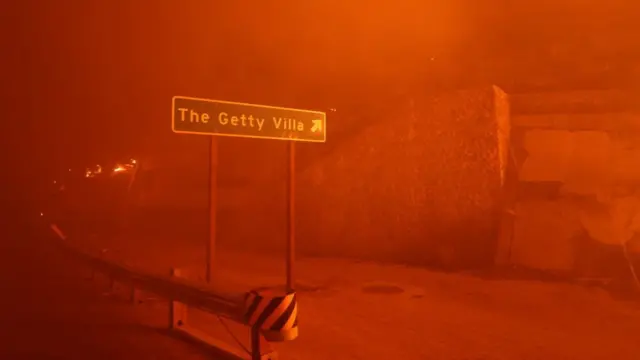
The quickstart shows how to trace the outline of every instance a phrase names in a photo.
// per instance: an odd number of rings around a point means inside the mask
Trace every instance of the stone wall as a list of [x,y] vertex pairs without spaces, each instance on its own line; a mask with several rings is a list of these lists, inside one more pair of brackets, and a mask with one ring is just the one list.
[[[348,256],[420,264],[442,264],[450,266],[473,266],[492,262],[498,223],[497,209],[501,187],[501,162],[506,157],[501,150],[508,139],[508,103],[505,94],[498,88],[489,87],[416,99],[397,106],[394,111],[377,114],[359,135],[337,145],[336,149],[315,160],[296,175],[297,239],[300,251],[306,254]],[[219,240],[222,244],[276,250],[284,246],[286,217],[286,143],[245,140],[222,143],[221,153],[234,154],[233,161],[221,160],[221,167],[241,178],[254,178],[253,185],[221,191],[219,201],[225,212],[220,214]],[[301,161],[312,159],[313,147],[332,146],[330,135],[327,144],[300,144]],[[328,128],[341,126],[328,118]]]
[[[632,254],[638,252],[640,221],[640,172],[637,168],[640,151],[640,117],[637,112],[617,111],[625,108],[623,100],[631,96],[620,92],[583,92],[582,96],[574,97],[569,94],[549,94],[517,99],[513,105],[530,110],[526,114],[512,114],[514,127],[512,138],[518,181],[516,190],[517,203],[514,207],[516,216],[509,254],[510,263],[526,267],[581,276],[616,276],[629,272],[622,247],[625,243]],[[538,106],[522,107],[524,101]],[[566,101],[541,101],[554,98]],[[544,107],[550,111],[533,111]]]

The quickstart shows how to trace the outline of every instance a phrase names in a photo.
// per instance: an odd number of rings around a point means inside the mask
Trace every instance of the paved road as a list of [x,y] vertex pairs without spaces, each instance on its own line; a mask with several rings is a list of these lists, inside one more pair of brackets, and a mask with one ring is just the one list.
[[103,294],[104,284],[86,280],[87,270],[80,267],[64,254],[44,241],[18,235],[20,231],[13,231],[1,235],[0,241],[0,359],[18,360],[23,359],[111,359],[176,359],[187,360],[212,358],[202,349],[169,336],[161,330],[163,316],[160,307],[141,306],[135,307],[120,298]]

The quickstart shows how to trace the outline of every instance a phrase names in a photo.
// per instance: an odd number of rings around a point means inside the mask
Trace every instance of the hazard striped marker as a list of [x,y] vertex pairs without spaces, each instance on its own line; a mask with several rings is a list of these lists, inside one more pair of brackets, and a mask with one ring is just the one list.
[[261,290],[252,290],[245,295],[245,319],[250,326],[259,328],[263,336],[270,341],[286,341],[295,339],[298,335],[298,317],[297,298],[295,292],[287,292],[277,291],[270,289],[263,289]]

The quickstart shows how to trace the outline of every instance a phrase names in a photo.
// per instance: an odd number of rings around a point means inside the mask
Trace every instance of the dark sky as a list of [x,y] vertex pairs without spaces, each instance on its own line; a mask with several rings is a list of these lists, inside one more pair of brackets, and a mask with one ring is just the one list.
[[[93,157],[109,157],[118,151],[127,152],[143,138],[168,131],[170,98],[174,94],[221,97],[246,100],[252,98],[279,102],[292,93],[313,89],[315,84],[328,80],[326,74],[338,71],[347,74],[360,68],[365,62],[374,74],[387,71],[387,63],[396,61],[397,47],[420,37],[436,46],[455,42],[462,32],[452,6],[433,6],[429,13],[416,17],[410,6],[387,7],[367,14],[367,10],[326,2],[310,5],[256,7],[254,1],[227,6],[213,1],[158,1],[150,2],[117,0],[107,1],[49,1],[25,0],[2,11],[6,29],[3,34],[7,56],[3,60],[4,85],[14,134],[8,138],[14,155],[46,167],[58,167],[68,163],[86,162]],[[424,32],[407,30],[426,18],[434,35],[425,37]],[[252,78],[242,86],[228,86],[235,78]],[[396,33],[406,33],[403,41],[386,41]],[[415,48],[412,57],[427,58],[431,55]],[[382,56],[372,54],[375,47]],[[357,43],[350,38],[361,38]],[[353,16],[363,10],[362,16]]]
[[[410,84],[422,86],[450,81],[454,78],[490,81],[489,75],[509,72],[510,67],[530,74],[543,56],[562,56],[565,68],[578,68],[579,63],[606,63],[613,53],[631,57],[629,27],[636,24],[626,20],[633,11],[619,9],[622,0],[607,1],[591,8],[576,7],[577,0],[532,2],[526,6],[505,0],[494,0],[494,8],[469,0],[398,1],[289,1],[271,2],[239,1],[227,2],[196,0],[189,1],[79,0],[21,0],[2,5],[2,81],[5,116],[2,144],[6,164],[10,164],[19,179],[34,179],[38,172],[134,152],[137,146],[155,137],[170,136],[170,97],[175,94],[290,105],[294,98],[311,102],[306,106],[324,106],[375,87],[388,91]],[[594,57],[572,55],[577,51],[594,46],[604,48]],[[617,32],[616,42],[604,35],[612,28]],[[613,50],[611,42],[623,44]],[[558,41],[560,46],[546,45]]]

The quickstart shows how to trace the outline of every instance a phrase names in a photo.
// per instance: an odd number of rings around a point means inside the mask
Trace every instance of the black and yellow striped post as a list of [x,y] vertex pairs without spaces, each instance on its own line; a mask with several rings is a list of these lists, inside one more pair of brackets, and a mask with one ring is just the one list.
[[292,291],[285,291],[273,289],[261,289],[251,291],[245,295],[245,318],[248,324],[253,328],[259,330],[266,340],[271,341],[286,341],[295,339],[298,335],[298,310],[296,293]]

